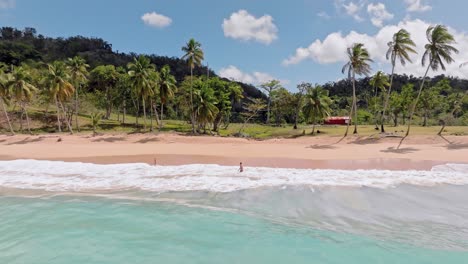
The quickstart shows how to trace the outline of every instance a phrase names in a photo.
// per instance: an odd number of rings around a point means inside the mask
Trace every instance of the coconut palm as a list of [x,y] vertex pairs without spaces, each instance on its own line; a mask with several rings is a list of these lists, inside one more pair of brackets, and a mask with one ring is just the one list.
[[134,59],[133,63],[129,63],[127,67],[129,71],[130,82],[132,83],[135,90],[136,95],[142,100],[143,111],[144,115],[144,129],[146,130],[147,126],[146,117],[146,101],[153,95],[151,75],[155,70],[155,65],[151,63],[150,59],[144,56],[140,56]]
[[100,123],[103,116],[101,113],[91,113],[90,118],[91,116],[91,123],[93,131],[93,137],[97,135],[97,129]]
[[[375,91],[374,98],[375,102],[374,109],[376,116],[376,130],[378,129],[377,122],[377,96],[378,90],[380,90],[384,93],[386,91],[386,87],[387,87],[391,86],[388,80],[388,76],[383,73],[382,71],[378,71],[372,78],[369,83],[370,85],[374,87]],[[383,128],[383,123],[382,126]]]
[[31,132],[30,127],[30,123],[28,114],[27,109],[27,105],[31,100],[33,95],[38,89],[33,85],[33,81],[29,73],[23,67],[19,66],[20,67],[13,67],[11,72],[10,77],[5,83],[6,87],[9,87],[11,94],[19,104],[23,112],[26,116],[27,125],[29,134]]
[[7,83],[10,76],[3,71],[3,69],[0,69],[0,103],[8,124],[11,133],[14,135],[15,133],[10,120],[5,104],[9,105],[10,100],[10,96],[11,90],[10,92],[10,87],[8,87]]
[[160,89],[159,93],[161,102],[161,112],[160,129],[161,129],[163,125],[164,115],[164,106],[169,98],[172,98],[174,95],[174,91],[177,87],[176,86],[176,82],[175,78],[170,72],[170,68],[167,64],[161,68],[160,73]]
[[216,106],[217,102],[214,94],[214,90],[205,83],[204,82],[200,88],[194,91],[195,99],[195,105],[197,116],[197,120],[199,124],[203,127],[206,134],[206,125],[213,123],[214,120],[219,111],[219,110]]
[[314,135],[315,133],[315,127],[318,121],[322,121],[325,117],[330,115],[332,100],[328,97],[329,93],[328,91],[319,86],[313,88],[307,88],[306,94],[304,96],[304,105],[303,110],[305,115],[308,120],[312,121],[313,126],[311,134]]
[[181,57],[186,60],[190,68],[191,78],[191,88],[190,93],[191,111],[192,133],[195,133],[195,121],[196,123],[195,111],[193,101],[193,70],[196,65],[200,65],[204,58],[204,54],[201,48],[201,44],[192,38],[186,44],[186,46],[182,47],[182,51],[186,53]]
[[[347,53],[349,61],[344,65],[342,69],[342,73],[348,72],[348,78],[352,81],[353,93],[353,100],[351,109],[350,116],[352,116],[353,110],[355,115],[354,119],[354,124],[355,126],[353,134],[357,134],[357,103],[355,83],[355,75],[364,75],[369,76],[371,69],[369,63],[374,61],[370,57],[369,53],[362,43],[355,43],[353,46],[347,49]],[[347,136],[350,122],[348,125],[344,136]]]
[[409,134],[411,128],[413,116],[424,86],[426,79],[428,73],[431,68],[434,71],[436,71],[440,68],[445,71],[446,69],[444,62],[448,64],[455,62],[451,55],[454,53],[458,54],[458,50],[451,45],[456,43],[454,37],[448,31],[447,27],[440,25],[431,26],[427,29],[426,34],[427,39],[429,43],[425,45],[425,51],[423,55],[422,62],[423,66],[427,65],[427,69],[423,78],[416,98],[413,104],[411,109],[408,123],[408,127],[405,135],[400,142],[399,148],[403,142]]
[[387,59],[390,59],[392,66],[392,73],[391,73],[389,89],[385,98],[383,110],[381,120],[381,133],[384,133],[385,131],[384,125],[386,117],[386,113],[392,90],[393,80],[395,68],[397,61],[400,61],[401,65],[405,66],[407,62],[412,62],[409,54],[411,53],[418,54],[414,49],[416,46],[412,39],[410,33],[404,29],[400,29],[397,33],[394,34],[392,41],[388,42],[388,50],[386,56]]
[[79,124],[79,117],[78,119],[79,111],[79,89],[82,84],[87,80],[88,70],[89,66],[84,59],[78,56],[73,57],[75,58],[69,58],[67,61],[67,65],[70,72],[71,81],[75,89],[75,120],[76,128],[79,132],[80,129]]
[[46,83],[48,86],[49,90],[48,90],[50,97],[54,99],[56,105],[57,117],[57,124],[59,132],[61,132],[60,109],[61,108],[64,114],[64,118],[68,127],[69,131],[73,134],[73,130],[70,122],[66,115],[66,111],[63,103],[71,99],[75,91],[74,86],[69,82],[70,76],[68,69],[65,63],[60,61],[56,61],[51,64],[48,64],[48,70],[45,77]]

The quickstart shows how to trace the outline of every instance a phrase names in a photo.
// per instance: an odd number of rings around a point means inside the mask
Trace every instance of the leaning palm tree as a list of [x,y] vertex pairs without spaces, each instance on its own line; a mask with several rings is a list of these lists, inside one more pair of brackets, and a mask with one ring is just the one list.
[[146,130],[147,126],[146,117],[146,101],[151,97],[153,93],[152,86],[152,75],[155,70],[155,65],[151,63],[150,59],[144,56],[139,56],[138,58],[134,58],[134,61],[127,66],[129,70],[128,74],[130,78],[130,82],[132,83],[135,90],[135,94],[142,100],[142,104],[144,116],[144,129]]
[[[387,87],[391,86],[388,80],[388,76],[383,73],[382,71],[378,71],[372,78],[369,83],[375,89],[374,94],[374,101],[375,99],[374,105],[374,109],[376,121],[376,130],[378,130],[377,121],[377,117],[378,113],[377,108],[377,96],[378,90],[380,90],[384,93],[386,91],[386,87]],[[383,128],[383,123],[382,126]]]
[[[355,81],[355,75],[364,75],[368,76],[370,74],[371,68],[369,64],[374,61],[370,57],[369,53],[362,43],[355,43],[353,46],[347,49],[347,53],[349,61],[344,65],[342,69],[342,73],[348,72],[348,78],[352,81],[353,93],[353,100],[350,115],[351,118],[354,110],[354,124],[355,126],[353,134],[357,134],[357,103]],[[344,137],[346,137],[348,133],[350,122],[348,125]]]
[[311,134],[314,135],[315,133],[315,127],[318,121],[322,121],[325,117],[330,115],[331,109],[332,100],[328,97],[329,91],[318,86],[314,88],[308,88],[304,97],[304,112],[308,120],[311,120],[313,125]]
[[190,108],[191,106],[191,117],[192,129],[192,133],[195,133],[195,129],[196,115],[194,107],[193,98],[193,70],[196,65],[200,65],[204,58],[204,54],[201,48],[201,44],[192,38],[186,44],[186,46],[182,47],[182,51],[186,53],[181,58],[187,60],[189,67],[190,67],[191,81],[190,99],[191,103]]
[[160,89],[159,93],[161,102],[161,116],[160,125],[159,129],[161,129],[163,125],[164,113],[164,106],[169,98],[172,98],[174,95],[174,91],[176,88],[176,80],[174,76],[170,73],[170,68],[167,64],[160,70]]
[[54,99],[56,105],[57,117],[57,121],[58,131],[61,132],[60,109],[63,111],[65,121],[68,127],[69,132],[73,135],[73,130],[70,122],[66,115],[66,111],[63,103],[69,101],[72,97],[75,91],[75,87],[69,82],[70,76],[68,69],[65,63],[60,61],[56,61],[51,64],[48,64],[48,70],[45,77],[45,81],[49,88],[49,93],[50,97]]
[[20,67],[13,67],[10,77],[5,85],[11,89],[12,95],[19,104],[22,110],[26,117],[28,132],[31,133],[30,124],[27,108],[27,104],[31,101],[33,95],[38,89],[33,85],[33,81],[29,73],[23,67],[19,66]]
[[7,84],[10,75],[5,73],[4,71],[0,69],[0,103],[8,124],[11,133],[14,135],[15,133],[10,120],[5,104],[9,105],[11,89],[10,88]]
[[88,71],[89,66],[84,59],[78,56],[73,57],[75,58],[68,58],[67,63],[68,68],[71,73],[71,81],[75,89],[75,118],[76,128],[79,132],[80,129],[79,124],[79,117],[78,119],[79,111],[79,89],[87,79]]
[[445,71],[446,69],[444,62],[449,64],[455,61],[452,57],[452,53],[458,53],[458,50],[451,45],[456,43],[454,37],[448,31],[447,27],[440,25],[431,26],[427,29],[426,34],[427,39],[429,43],[425,45],[425,51],[423,55],[422,62],[423,67],[427,64],[427,68],[419,89],[418,94],[412,106],[409,117],[408,126],[405,136],[402,138],[398,147],[399,148],[410,132],[413,116],[424,86],[426,79],[428,73],[430,69],[436,71],[440,68]]
[[400,29],[395,35],[394,33],[393,40],[388,43],[388,50],[386,56],[387,59],[390,59],[392,66],[392,71],[391,75],[389,88],[387,94],[385,98],[383,110],[381,120],[381,133],[385,133],[384,125],[386,117],[386,113],[389,103],[390,97],[392,90],[393,80],[395,68],[397,60],[400,61],[401,65],[405,66],[407,61],[412,62],[410,58],[409,53],[418,54],[414,49],[416,46],[412,39],[410,33],[404,29]]

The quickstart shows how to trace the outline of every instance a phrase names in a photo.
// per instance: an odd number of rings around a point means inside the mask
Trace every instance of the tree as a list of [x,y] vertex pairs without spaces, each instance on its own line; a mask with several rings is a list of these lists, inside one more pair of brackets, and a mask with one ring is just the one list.
[[[378,129],[377,124],[377,116],[378,112],[377,107],[377,96],[378,90],[381,90],[384,94],[386,90],[386,87],[389,87],[388,77],[382,71],[378,71],[372,78],[369,83],[370,85],[374,87],[375,91],[374,98],[374,111],[376,122],[376,130]],[[382,126],[383,128],[383,123]]]
[[446,67],[445,66],[444,61],[448,64],[452,63],[454,60],[452,57],[452,53],[458,53],[458,50],[451,45],[455,43],[454,36],[450,34],[445,26],[441,25],[431,26],[426,30],[426,35],[428,42],[425,46],[425,51],[423,55],[422,62],[423,67],[427,64],[427,68],[425,74],[423,78],[416,98],[412,106],[410,113],[409,119],[408,126],[405,136],[402,138],[398,147],[400,146],[410,133],[411,126],[414,113],[426,81],[426,77],[430,69],[436,71],[440,68],[445,71]]
[[293,129],[297,129],[297,126],[300,112],[303,107],[303,96],[305,92],[309,89],[313,88],[312,84],[304,82],[298,85],[297,84],[298,93],[295,94],[296,103],[295,106],[295,111],[294,124]]
[[262,111],[264,111],[267,106],[264,102],[262,98],[246,98],[248,102],[244,105],[245,112],[242,113],[245,117],[244,122],[240,128],[238,133],[240,136],[242,132],[248,122],[253,118],[257,116]]
[[407,61],[412,62],[410,58],[409,53],[417,53],[414,49],[416,46],[412,39],[410,33],[404,29],[400,29],[395,35],[394,33],[393,40],[388,43],[389,48],[386,55],[387,60],[390,59],[392,66],[392,70],[388,92],[384,102],[384,106],[381,119],[381,133],[385,133],[384,125],[386,117],[385,116],[389,101],[392,90],[393,84],[394,72],[397,60],[399,60],[402,66],[405,66]]
[[[348,72],[348,78],[352,80],[353,94],[353,102],[351,108],[350,115],[351,117],[354,110],[355,117],[354,124],[355,126],[353,134],[358,134],[357,127],[357,100],[356,96],[355,75],[364,75],[369,76],[371,69],[369,63],[373,61],[370,56],[367,50],[362,43],[355,43],[353,46],[347,49],[347,53],[349,61],[344,65],[342,69],[342,73]],[[350,122],[348,124],[347,129],[344,136],[347,136]]]
[[79,89],[87,80],[88,70],[89,66],[84,59],[78,56],[73,57],[67,60],[67,65],[70,72],[71,81],[75,89],[75,119],[76,129],[80,132],[79,119]]
[[64,114],[65,120],[67,124],[69,130],[73,135],[73,130],[69,120],[66,115],[66,111],[63,103],[67,101],[72,97],[75,90],[74,86],[69,82],[70,76],[67,69],[66,64],[60,61],[57,61],[51,64],[48,64],[48,70],[45,77],[47,85],[49,88],[48,90],[50,97],[54,99],[56,105],[57,115],[57,123],[59,132],[61,132],[60,111],[61,107]]
[[204,133],[206,133],[206,126],[210,124],[214,121],[217,114],[218,114],[219,110],[216,106],[217,102],[214,94],[214,90],[205,82],[201,82],[201,87],[197,87],[194,91],[196,115],[198,124],[204,129]]
[[172,76],[170,72],[170,68],[167,64],[160,69],[160,92],[159,92],[161,103],[161,118],[160,125],[159,129],[161,129],[163,125],[164,115],[164,106],[169,98],[172,98],[174,95],[174,91],[177,87],[176,86],[176,81],[173,75]]
[[93,130],[93,137],[97,135],[97,129],[99,125],[102,118],[102,114],[100,113],[91,113],[91,123]]
[[134,58],[134,62],[128,64],[127,68],[129,69],[130,82],[132,83],[136,93],[142,101],[143,110],[144,116],[144,129],[146,130],[147,123],[146,120],[146,101],[155,93],[152,89],[153,82],[152,75],[155,71],[155,65],[151,63],[147,57],[143,56],[139,56],[138,58]]
[[266,123],[269,124],[270,122],[271,106],[271,102],[272,92],[281,88],[282,88],[280,81],[276,80],[272,80],[270,81],[265,83],[260,86],[262,89],[266,91],[268,99],[267,104],[267,116]]
[[100,65],[95,68],[91,71],[90,78],[90,82],[96,85],[98,89],[104,90],[105,94],[105,100],[104,104],[106,109],[106,113],[104,117],[106,119],[110,119],[111,114],[113,105],[112,102],[112,93],[119,79],[119,74],[116,69],[114,65]]
[[189,66],[190,70],[191,83],[190,96],[191,117],[192,129],[192,133],[195,133],[196,112],[194,108],[193,99],[193,71],[195,66],[200,65],[204,58],[204,54],[201,48],[201,44],[192,38],[186,44],[186,46],[182,47],[182,51],[185,52],[182,59],[186,60]]
[[14,135],[15,133],[10,120],[5,104],[9,105],[10,99],[11,88],[7,85],[10,75],[6,74],[3,70],[4,69],[0,69],[0,103],[8,124],[11,133]]
[[12,67],[12,69],[10,77],[7,81],[5,85],[9,88],[12,94],[21,107],[22,111],[26,116],[27,125],[29,134],[31,132],[29,118],[27,110],[27,106],[31,99],[33,95],[38,89],[33,85],[33,81],[29,73],[21,66],[17,67]]
[[426,127],[428,125],[427,121],[430,115],[430,110],[432,110],[439,102],[439,94],[437,90],[433,88],[428,88],[430,89],[425,89],[421,94],[418,107],[422,110],[423,114],[423,122],[422,126]]
[[313,125],[311,134],[314,135],[315,133],[315,127],[318,121],[322,121],[325,117],[330,115],[332,100],[328,96],[329,92],[318,85],[317,87],[313,88],[308,88],[304,97],[304,110],[303,110],[305,114],[307,119],[311,121]]

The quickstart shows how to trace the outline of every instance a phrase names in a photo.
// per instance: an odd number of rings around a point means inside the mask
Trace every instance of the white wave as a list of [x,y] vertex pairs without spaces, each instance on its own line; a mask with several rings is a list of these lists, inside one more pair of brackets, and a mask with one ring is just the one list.
[[265,187],[309,186],[313,187],[328,186],[337,186],[386,188],[393,187],[403,184],[430,186],[441,184],[468,185],[468,165],[456,164],[450,164],[434,167],[432,171],[399,171],[377,170],[326,170],[259,168],[250,167],[240,174],[236,167],[213,165],[151,166],[147,164],[133,164],[99,165],[86,163],[72,162],[25,160],[14,161],[0,161],[0,187],[10,188],[55,191],[93,192],[123,190],[137,190],[161,192],[176,191],[197,191],[230,192],[238,190]]

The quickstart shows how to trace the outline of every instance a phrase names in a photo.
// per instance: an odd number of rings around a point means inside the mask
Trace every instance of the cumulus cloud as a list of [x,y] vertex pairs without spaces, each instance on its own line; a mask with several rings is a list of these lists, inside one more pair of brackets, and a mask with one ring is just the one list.
[[388,12],[386,9],[385,5],[382,3],[378,3],[374,4],[372,3],[367,6],[367,11],[371,17],[371,21],[373,25],[378,27],[382,27],[384,21],[393,19],[394,15]]
[[[421,58],[424,51],[424,46],[427,42],[426,35],[426,30],[430,25],[430,23],[417,19],[413,20],[406,20],[394,25],[388,25],[383,27],[374,35],[363,34],[353,31],[344,36],[341,32],[335,32],[330,34],[323,40],[316,40],[307,47],[301,47],[296,50],[295,54],[283,61],[283,65],[297,64],[305,60],[310,59],[321,64],[342,63],[347,61],[346,48],[351,46],[356,42],[364,43],[376,65],[385,65],[389,71],[389,63],[386,59],[385,55],[388,48],[387,43],[391,40],[394,33],[403,28],[410,32],[417,47],[418,55],[411,55],[412,63],[408,63],[405,68],[398,64],[396,68],[396,73],[401,73],[412,74],[416,76],[423,76],[426,69],[421,66]],[[449,30],[454,36],[457,42],[454,46],[460,50],[460,54],[454,54],[455,63],[448,65],[445,74],[460,77],[466,77],[468,74],[466,69],[459,69],[460,62],[468,61],[468,50],[463,47],[468,47],[468,35],[455,29],[449,28]],[[429,71],[432,76],[443,73],[440,71],[436,73]]]
[[172,19],[168,17],[161,14],[159,14],[155,12],[150,12],[152,13],[147,13],[142,16],[141,18],[145,24],[154,27],[159,28],[163,28],[168,26],[172,23]]
[[265,44],[269,44],[277,38],[277,34],[278,30],[276,26],[273,21],[273,18],[269,15],[265,15],[261,17],[257,18],[250,14],[245,10],[239,10],[238,12],[232,13],[228,19],[224,19],[222,26],[224,31],[224,35],[231,38],[236,39],[247,41],[253,40]]
[[[246,73],[242,71],[236,67],[232,65],[228,66],[219,70],[219,76],[225,78],[232,80],[241,82],[254,85],[259,85],[267,82],[273,80],[278,80],[278,79],[267,73],[261,72]],[[287,80],[280,80],[280,81],[284,86],[290,82]]]
[[16,3],[16,1],[14,0],[0,0],[0,9],[7,9],[14,8]]
[[359,14],[363,6],[363,5],[359,3],[350,2],[347,4],[343,4],[343,7],[348,15],[352,16],[355,20],[359,21],[363,21],[364,20]]
[[410,12],[423,12],[431,10],[432,8],[431,6],[423,3],[424,0],[405,0],[405,2],[407,5],[407,11]]

